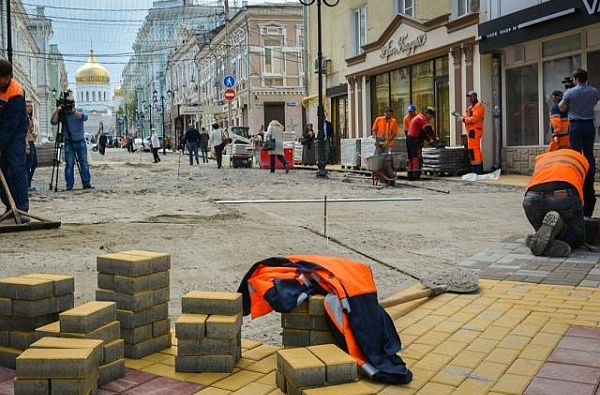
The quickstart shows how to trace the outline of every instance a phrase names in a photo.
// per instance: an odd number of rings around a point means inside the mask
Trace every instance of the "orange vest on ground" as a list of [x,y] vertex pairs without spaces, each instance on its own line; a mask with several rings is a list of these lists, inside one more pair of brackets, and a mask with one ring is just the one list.
[[383,148],[393,147],[394,143],[394,139],[397,135],[398,131],[398,124],[396,118],[385,119],[385,116],[381,116],[376,118],[373,124],[372,129],[373,133],[375,137],[377,146]]
[[[377,290],[370,267],[360,262],[340,257],[312,255],[294,255],[283,258],[269,258],[255,264],[245,276],[238,290],[243,295],[244,314],[251,314],[253,319],[275,310],[284,312],[291,310],[305,301],[315,291],[326,294],[324,307],[330,322],[338,332],[332,330],[337,340],[340,335],[343,346],[363,370],[374,380],[400,384],[408,382],[412,379],[412,374],[397,353],[400,348],[400,340],[390,317],[377,302]],[[356,320],[362,324],[357,327]],[[369,325],[373,326],[366,330]]]
[[589,168],[589,164],[586,158],[580,153],[571,149],[561,149],[554,151],[546,152],[537,156],[535,160],[535,168],[534,173],[527,186],[527,190],[534,186],[546,183],[559,181],[566,182],[573,186],[577,191],[582,202],[584,202],[583,187],[584,181]]
[[403,120],[403,124],[405,131],[408,131],[412,119],[417,116],[416,112],[412,114],[410,113],[408,113],[406,114]]

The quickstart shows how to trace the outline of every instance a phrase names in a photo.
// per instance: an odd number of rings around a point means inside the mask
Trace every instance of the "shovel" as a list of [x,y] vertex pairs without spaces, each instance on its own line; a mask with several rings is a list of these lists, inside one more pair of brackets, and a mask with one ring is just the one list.
[[437,273],[430,277],[423,278],[419,281],[424,288],[411,294],[402,295],[395,297],[393,296],[384,300],[380,304],[385,308],[392,307],[407,302],[423,298],[431,298],[446,292],[463,294],[470,293],[475,293],[479,291],[479,278],[477,274],[471,271],[461,270],[450,270]]

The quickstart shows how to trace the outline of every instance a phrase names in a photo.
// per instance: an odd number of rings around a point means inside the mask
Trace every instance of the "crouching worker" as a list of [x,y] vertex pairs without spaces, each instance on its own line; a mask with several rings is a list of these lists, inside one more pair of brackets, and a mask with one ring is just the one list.
[[583,208],[583,187],[585,178],[589,168],[589,163],[582,154],[570,148],[568,142],[556,136],[553,146],[554,150],[536,156],[534,173],[528,184],[523,202],[524,211],[529,221],[537,233],[527,236],[526,243],[534,256],[567,257],[572,250],[584,244],[585,237],[585,228]]

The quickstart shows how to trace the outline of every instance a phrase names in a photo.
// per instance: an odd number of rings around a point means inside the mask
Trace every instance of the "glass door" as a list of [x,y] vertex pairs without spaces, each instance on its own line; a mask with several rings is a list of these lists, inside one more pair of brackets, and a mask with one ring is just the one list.
[[446,146],[450,146],[450,119],[449,96],[449,77],[445,74],[444,76],[435,77],[435,98],[436,108],[435,129],[440,139]]

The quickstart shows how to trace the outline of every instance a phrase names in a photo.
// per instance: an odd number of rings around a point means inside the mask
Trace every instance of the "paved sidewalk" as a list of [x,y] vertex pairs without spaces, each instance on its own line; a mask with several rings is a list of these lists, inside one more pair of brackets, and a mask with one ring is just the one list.
[[481,278],[530,282],[534,283],[596,287],[600,287],[600,253],[595,253],[584,250],[576,250],[567,258],[535,257],[524,244],[524,239],[513,238],[497,244],[485,251],[478,253],[459,263],[460,267],[472,269],[478,272]]

